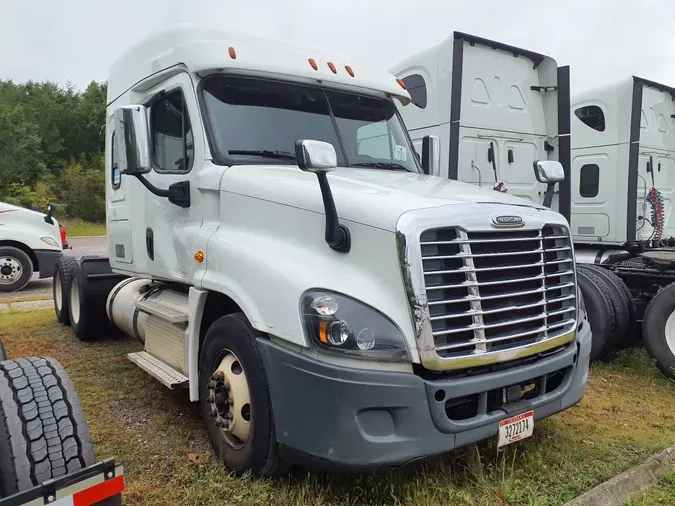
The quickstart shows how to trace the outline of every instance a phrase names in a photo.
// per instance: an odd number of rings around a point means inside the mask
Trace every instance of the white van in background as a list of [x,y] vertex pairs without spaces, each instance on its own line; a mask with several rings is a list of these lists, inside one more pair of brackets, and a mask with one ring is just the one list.
[[54,271],[54,267],[62,253],[63,248],[66,243],[65,230],[52,215],[53,207],[49,206],[47,213],[35,211],[6,203],[0,201],[0,292],[10,292],[22,289],[30,280],[35,272],[39,273],[40,278],[52,277]]
[[412,104],[398,106],[417,150],[421,153],[421,140],[426,135],[438,135],[441,141],[441,176],[487,188],[494,188],[539,204],[543,202],[546,185],[533,178],[533,166],[536,161],[551,160],[562,163],[566,177],[558,189],[563,198],[554,197],[552,207],[569,219],[570,117],[569,67],[559,67],[554,59],[531,51],[459,32],[455,32],[439,44],[411,56],[389,70],[403,81],[412,98]]

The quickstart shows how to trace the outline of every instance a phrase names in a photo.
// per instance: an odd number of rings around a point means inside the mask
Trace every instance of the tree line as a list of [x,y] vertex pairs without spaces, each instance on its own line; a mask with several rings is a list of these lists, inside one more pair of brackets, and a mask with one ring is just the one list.
[[105,135],[106,83],[91,82],[82,93],[70,84],[62,86],[49,82],[30,82],[18,84],[8,80],[0,80],[0,201],[44,211],[49,203],[54,203],[57,216],[94,221],[105,221],[105,168],[104,157]]

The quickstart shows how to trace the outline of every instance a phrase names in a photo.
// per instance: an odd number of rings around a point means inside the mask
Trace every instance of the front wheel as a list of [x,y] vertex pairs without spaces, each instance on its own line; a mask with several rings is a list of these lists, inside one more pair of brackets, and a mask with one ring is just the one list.
[[675,378],[675,284],[671,284],[656,294],[646,309],[643,320],[643,338],[645,346],[650,356],[655,359],[659,368],[667,377]]
[[11,292],[21,290],[30,280],[33,273],[33,264],[27,253],[20,249],[8,246],[0,247],[0,292]]
[[243,314],[238,313],[219,318],[213,323],[206,334],[200,355],[199,374],[199,390],[201,411],[205,422],[212,448],[217,456],[227,468],[239,475],[249,471],[256,476],[275,476],[283,473],[287,468],[279,456],[266,378],[262,363],[255,341],[257,334]]

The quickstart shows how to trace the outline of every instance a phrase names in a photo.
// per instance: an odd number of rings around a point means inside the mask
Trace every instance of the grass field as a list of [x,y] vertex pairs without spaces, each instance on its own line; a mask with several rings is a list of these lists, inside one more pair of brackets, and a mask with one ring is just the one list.
[[[38,355],[57,357],[69,372],[81,398],[99,458],[114,457],[125,465],[127,484],[125,505],[247,505],[251,504],[347,506],[358,505],[529,505],[536,506],[559,505],[665,448],[675,444],[675,384],[664,379],[641,349],[625,350],[611,363],[594,365],[587,394],[578,406],[536,424],[534,437],[497,453],[495,440],[454,452],[441,459],[377,475],[353,476],[328,475],[298,470],[286,478],[273,480],[239,479],[229,475],[219,462],[214,463],[196,406],[188,402],[186,393],[169,391],[126,359],[126,353],[140,349],[140,344],[129,338],[112,338],[90,343],[76,342],[69,328],[58,325],[51,311],[3,314],[0,320],[0,334],[11,357]],[[657,502],[637,503],[643,505],[662,504]],[[670,493],[666,482],[664,495]]]
[[105,223],[95,223],[87,222],[77,219],[70,220],[68,219],[60,220],[60,224],[66,227],[67,231],[68,237],[87,236],[106,236],[106,227]]

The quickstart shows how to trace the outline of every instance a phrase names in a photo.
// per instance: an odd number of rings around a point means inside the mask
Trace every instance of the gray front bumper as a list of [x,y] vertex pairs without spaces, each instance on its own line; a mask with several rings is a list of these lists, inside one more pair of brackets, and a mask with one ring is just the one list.
[[[534,362],[505,370],[466,377],[435,380],[424,379],[416,374],[365,370],[341,367],[317,361],[263,339],[258,340],[269,386],[277,439],[281,446],[282,455],[290,461],[317,468],[362,470],[401,465],[414,460],[439,454],[497,435],[499,421],[515,414],[534,409],[535,420],[545,418],[578,403],[584,395],[588,374],[591,337],[590,326],[584,322],[577,333],[577,339],[562,351]],[[530,400],[515,402],[461,421],[452,420],[446,415],[445,404],[449,399],[479,394],[528,381],[558,371],[564,371],[564,379],[556,389]],[[440,402],[435,399],[437,390],[444,390],[447,396]]]

